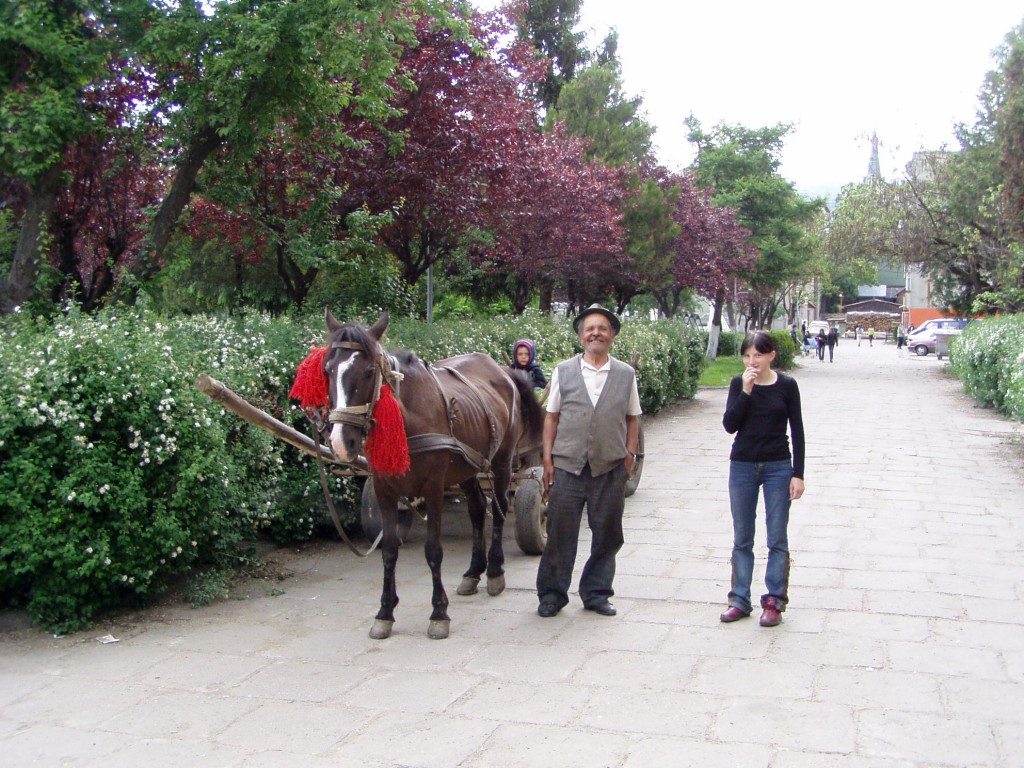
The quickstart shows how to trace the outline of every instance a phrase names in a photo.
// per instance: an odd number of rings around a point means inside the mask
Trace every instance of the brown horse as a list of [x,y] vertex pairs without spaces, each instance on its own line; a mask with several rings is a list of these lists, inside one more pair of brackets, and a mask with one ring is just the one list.
[[[528,382],[479,352],[427,364],[411,352],[390,355],[379,343],[389,324],[386,312],[370,327],[340,323],[327,311],[328,347],[324,363],[329,389],[332,450],[343,463],[362,455],[383,383],[393,389],[403,416],[411,467],[400,477],[372,472],[383,528],[381,547],[385,575],[380,607],[369,636],[379,640],[391,634],[397,597],[395,574],[399,544],[398,524],[400,499],[424,499],[428,534],[424,549],[433,580],[432,612],[427,634],[433,639],[447,638],[449,632],[448,599],[441,580],[442,547],[440,539],[445,488],[459,484],[466,496],[473,529],[472,558],[457,593],[472,594],[486,568],[489,595],[498,595],[504,588],[502,529],[508,506],[508,492],[518,443],[539,444],[544,416]],[[480,472],[492,475],[493,528],[489,553],[485,551],[484,534],[486,498],[478,478]]]

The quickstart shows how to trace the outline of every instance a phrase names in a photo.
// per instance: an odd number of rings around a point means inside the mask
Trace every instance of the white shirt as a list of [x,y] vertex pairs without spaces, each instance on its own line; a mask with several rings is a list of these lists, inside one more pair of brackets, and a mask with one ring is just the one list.
[[[595,367],[580,356],[582,377],[592,404],[596,407],[611,368],[611,358],[601,367]],[[558,378],[558,368],[556,367],[552,375],[546,407],[546,411],[552,413],[561,412],[561,399]],[[627,415],[634,416],[642,415],[637,384],[634,376],[629,402],[627,408]]]

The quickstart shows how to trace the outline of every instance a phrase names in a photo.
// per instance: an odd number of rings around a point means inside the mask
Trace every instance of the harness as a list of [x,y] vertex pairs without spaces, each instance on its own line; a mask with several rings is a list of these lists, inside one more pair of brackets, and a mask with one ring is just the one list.
[[[438,450],[447,450],[456,453],[478,472],[490,473],[492,459],[497,450],[497,429],[494,417],[487,405],[487,399],[477,385],[456,369],[448,367],[435,367],[428,364],[427,368],[435,383],[446,410],[449,433],[424,433],[408,437],[408,447],[410,455]],[[477,399],[488,421],[488,447],[485,455],[455,437],[454,424],[458,418],[457,407],[457,398],[448,396],[438,375],[438,371],[448,372],[464,383]],[[400,382],[404,379],[404,375],[393,370],[389,356],[382,352],[374,371],[374,389],[372,398],[362,405],[332,409],[328,415],[328,421],[331,425],[339,423],[359,428],[364,438],[368,435],[372,422],[374,408],[379,399],[382,384],[386,381],[398,396]],[[349,349],[366,353],[365,347],[357,342],[333,342],[329,347]]]

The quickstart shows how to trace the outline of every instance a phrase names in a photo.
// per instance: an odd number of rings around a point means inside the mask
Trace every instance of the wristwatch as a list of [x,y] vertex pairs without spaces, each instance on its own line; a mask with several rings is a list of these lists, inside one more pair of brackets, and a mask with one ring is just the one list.
[[643,457],[645,455],[642,453],[630,451],[627,451],[633,458],[635,460]]

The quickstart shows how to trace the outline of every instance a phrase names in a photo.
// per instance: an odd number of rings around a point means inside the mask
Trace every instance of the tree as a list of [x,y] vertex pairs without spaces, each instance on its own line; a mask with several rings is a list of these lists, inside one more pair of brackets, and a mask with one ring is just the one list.
[[[714,203],[736,209],[738,222],[752,233],[751,241],[759,253],[759,258],[742,274],[748,290],[746,302],[748,317],[759,327],[769,327],[779,309],[786,286],[799,279],[813,254],[806,224],[811,221],[824,206],[824,199],[805,200],[798,195],[792,184],[778,175],[779,158],[784,138],[792,127],[784,124],[756,129],[720,124],[710,132],[705,132],[696,118],[692,116],[687,119],[689,139],[697,148],[696,170],[699,184],[714,191]],[[724,300],[726,292],[720,291],[719,298]],[[716,306],[716,316],[720,317],[720,307]]]
[[151,26],[144,42],[145,61],[156,71],[161,84],[159,112],[169,123],[169,148],[175,168],[173,179],[153,222],[147,249],[132,271],[142,280],[151,277],[161,268],[169,239],[195,188],[197,178],[208,159],[217,155],[220,164],[241,166],[255,155],[284,119],[292,120],[298,132],[308,136],[318,129],[336,145],[351,141],[345,130],[351,125],[337,118],[346,113],[376,125],[393,114],[392,98],[396,89],[409,83],[394,76],[403,45],[415,45],[414,20],[420,13],[459,29],[444,0],[367,0],[305,0],[299,3],[281,3],[274,0],[234,0],[207,7],[196,0],[185,0],[170,6]]
[[29,300],[35,289],[50,221],[62,181],[62,163],[69,148],[81,137],[93,134],[93,117],[84,96],[109,73],[108,62],[122,52],[146,16],[147,4],[141,0],[39,0],[32,2],[7,2],[0,13],[0,120],[0,174],[18,179],[27,189],[19,236],[9,273],[0,283],[0,315]]
[[591,56],[584,45],[585,34],[574,31],[579,22],[582,0],[524,0],[511,5],[511,12],[517,23],[520,38],[528,42],[546,58],[544,76],[531,89],[538,103],[546,113],[557,104],[562,88],[575,78],[577,68],[586,63]]
[[534,286],[558,283],[566,285],[571,305],[584,306],[608,294],[617,274],[627,267],[622,252],[621,206],[622,202],[622,171],[585,158],[586,141],[569,135],[559,123],[548,132],[523,134],[513,174],[491,189],[488,229],[494,237],[492,245],[475,250],[475,261],[492,270],[510,273],[513,279],[512,300],[517,312],[522,312]]
[[[380,240],[401,264],[404,279],[413,286],[436,261],[465,252],[479,243],[501,190],[521,177],[520,147],[528,145],[537,130],[531,103],[522,96],[523,79],[535,74],[528,51],[522,46],[498,47],[504,30],[498,17],[477,17],[472,21],[476,44],[491,55],[482,55],[465,39],[421,21],[418,28],[419,44],[405,48],[400,64],[401,75],[415,86],[392,101],[395,112],[380,131],[363,122],[350,132],[361,144],[345,151],[334,184],[345,191],[338,202],[345,213],[366,203],[371,212],[393,211],[392,220],[380,229]],[[402,136],[401,146],[396,146],[394,136]]]
[[151,99],[152,81],[148,73],[132,68],[130,62],[122,61],[113,63],[111,75],[86,92],[84,99],[86,109],[95,116],[92,131],[79,137],[66,153],[63,165],[68,182],[59,192],[53,215],[53,249],[62,292],[78,299],[88,312],[99,308],[113,287],[116,273],[140,251],[149,223],[149,210],[157,205],[167,180],[166,169],[156,155],[162,128],[134,107]]
[[642,97],[627,98],[622,90],[620,66],[616,60],[602,64],[595,64],[580,72],[576,80],[564,87],[557,106],[549,118],[564,121],[570,134],[590,138],[591,144],[587,152],[589,158],[597,158],[609,165],[638,167],[650,158],[654,127],[641,117]]
[[979,94],[978,120],[973,126],[957,126],[959,151],[918,152],[908,166],[906,178],[895,182],[858,185],[845,190],[831,219],[826,242],[833,258],[854,266],[857,254],[875,254],[885,260],[918,265],[932,280],[932,297],[934,302],[962,314],[1002,310],[1012,312],[1024,310],[1024,250],[1022,242],[1021,212],[1024,206],[1024,120],[1021,116],[1024,59],[1023,26],[1013,30],[995,56],[998,66],[987,74]]

